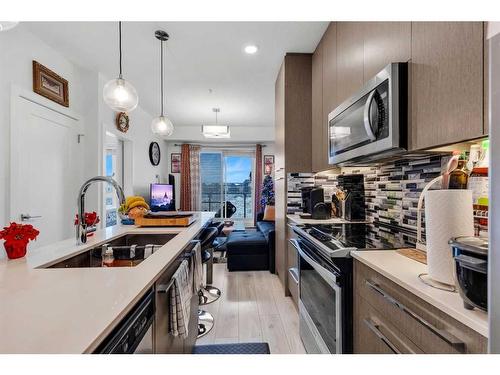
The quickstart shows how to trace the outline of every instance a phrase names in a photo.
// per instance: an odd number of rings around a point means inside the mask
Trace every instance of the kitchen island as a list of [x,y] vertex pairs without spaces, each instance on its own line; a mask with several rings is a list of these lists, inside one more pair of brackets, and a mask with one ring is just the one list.
[[[91,353],[123,318],[146,291],[152,286],[162,273],[176,258],[184,248],[215,215],[211,212],[196,212],[197,220],[188,227],[154,228],[140,228],[133,226],[114,226],[95,232],[85,245],[77,245],[74,238],[66,240],[28,252],[27,257],[17,260],[0,259],[0,353]],[[174,237],[137,266],[133,267],[107,268],[43,268],[59,261],[66,259],[126,234],[174,234]]]

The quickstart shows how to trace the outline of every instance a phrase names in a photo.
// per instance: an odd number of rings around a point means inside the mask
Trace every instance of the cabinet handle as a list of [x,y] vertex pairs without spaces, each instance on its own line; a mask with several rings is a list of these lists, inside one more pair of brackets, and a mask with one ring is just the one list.
[[385,291],[376,283],[370,280],[366,280],[366,285],[371,289],[379,294],[391,304],[409,316],[422,325],[432,333],[434,334],[458,351],[464,353],[465,351],[465,343],[447,331],[436,327],[400,302],[393,297]]
[[283,180],[285,178],[283,177],[278,177],[280,178],[276,178],[275,181]]
[[374,322],[370,319],[366,318],[368,319],[364,319],[364,322],[373,333],[395,354],[401,354],[401,353],[393,343],[380,331],[379,326],[379,325]]

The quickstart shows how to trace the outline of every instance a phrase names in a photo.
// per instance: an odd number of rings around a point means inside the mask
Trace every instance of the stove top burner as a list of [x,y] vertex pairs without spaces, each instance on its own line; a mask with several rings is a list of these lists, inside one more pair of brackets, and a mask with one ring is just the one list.
[[415,247],[415,234],[410,230],[405,230],[389,224],[381,223],[351,223],[349,224],[310,224],[303,227],[302,229],[324,245],[334,250],[340,247],[347,247],[361,249],[393,249],[409,247]]

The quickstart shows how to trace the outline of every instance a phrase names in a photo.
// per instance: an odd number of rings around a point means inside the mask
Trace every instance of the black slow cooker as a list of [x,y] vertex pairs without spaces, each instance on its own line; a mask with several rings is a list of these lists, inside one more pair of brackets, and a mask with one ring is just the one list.
[[460,295],[464,302],[464,308],[469,309],[478,308],[487,312],[487,280],[488,258],[488,240],[477,237],[457,237],[451,239],[449,242],[452,248],[455,265],[455,273]]

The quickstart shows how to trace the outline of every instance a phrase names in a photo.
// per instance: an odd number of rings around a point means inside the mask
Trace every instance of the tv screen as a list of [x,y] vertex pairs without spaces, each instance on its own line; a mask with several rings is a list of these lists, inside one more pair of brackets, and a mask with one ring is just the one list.
[[152,211],[175,211],[175,202],[173,196],[173,185],[167,184],[150,184],[150,206]]

